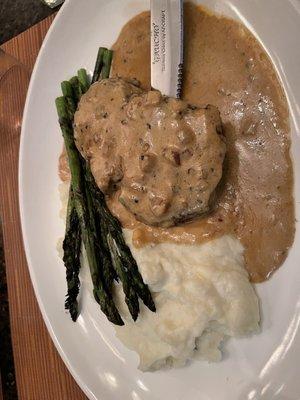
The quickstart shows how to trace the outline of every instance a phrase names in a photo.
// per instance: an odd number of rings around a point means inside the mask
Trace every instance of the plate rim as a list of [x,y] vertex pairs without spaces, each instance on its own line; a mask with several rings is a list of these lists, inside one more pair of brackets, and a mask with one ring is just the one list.
[[31,283],[33,287],[35,296],[45,325],[53,343],[69,373],[76,383],[88,398],[98,400],[90,390],[84,381],[73,366],[66,354],[59,341],[50,322],[43,302],[39,293],[37,280],[32,265],[31,255],[29,242],[27,237],[25,234],[25,220],[24,201],[23,182],[22,167],[25,150],[25,146],[24,144],[26,139],[25,134],[29,114],[28,112],[29,104],[36,76],[36,72],[41,58],[46,50],[46,46],[51,36],[52,32],[71,4],[71,0],[65,0],[65,1],[56,15],[49,28],[45,36],[41,46],[32,71],[26,97],[23,113],[23,118],[21,130],[19,149],[18,172],[18,200],[22,237],[26,258],[27,268],[29,272]]
[[[62,359],[68,370],[76,382],[87,397],[91,399],[98,399],[81,377],[66,354],[57,337],[51,324],[38,288],[38,283],[34,271],[29,242],[29,238],[25,234],[26,231],[25,226],[24,195],[23,190],[24,181],[22,173],[22,167],[25,148],[24,144],[26,140],[25,133],[28,122],[29,115],[28,110],[36,77],[36,73],[40,60],[46,50],[48,41],[57,24],[65,14],[72,3],[71,0],[66,0],[53,21],[44,39],[34,65],[29,84],[23,113],[23,118],[20,141],[18,168],[18,185],[19,207],[22,236],[27,263],[31,281],[38,304],[48,331],[57,351]],[[282,81],[282,77],[276,66],[273,59],[272,61],[286,93],[285,86]],[[255,35],[266,52],[270,56],[269,51],[264,45],[260,39]],[[294,192],[295,190],[295,178],[294,180]],[[295,211],[296,209],[296,197],[295,199]],[[253,33],[252,29],[249,30]]]

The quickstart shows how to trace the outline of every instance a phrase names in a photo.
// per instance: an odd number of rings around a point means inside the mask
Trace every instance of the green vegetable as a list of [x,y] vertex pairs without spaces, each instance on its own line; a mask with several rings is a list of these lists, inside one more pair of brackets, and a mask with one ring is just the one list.
[[82,238],[86,252],[92,280],[94,288],[93,290],[95,299],[99,304],[102,310],[110,321],[117,325],[122,325],[124,324],[113,301],[112,294],[103,286],[102,272],[100,256],[96,251],[95,236],[91,228],[90,218],[93,212],[89,207],[86,196],[86,190],[81,157],[75,145],[72,126],[72,122],[69,118],[66,99],[63,97],[56,98],[56,106],[60,124],[68,157],[71,176],[71,186],[73,195],[74,207],[76,211],[80,225]]
[[103,66],[101,76],[102,74],[102,79],[104,79],[109,78],[111,66],[112,61],[113,51],[106,49],[105,50],[103,56]]
[[90,81],[88,76],[86,70],[82,68],[83,69],[79,69],[77,74],[82,93],[84,93],[89,89],[90,85]]
[[61,87],[63,95],[66,99],[68,107],[68,112],[70,120],[71,119],[73,119],[76,109],[77,105],[74,99],[74,91],[72,85],[69,81],[64,81],[61,83]]
[[63,243],[63,250],[64,252],[63,259],[66,269],[66,277],[68,289],[65,303],[65,307],[70,313],[72,320],[76,321],[78,314],[78,306],[77,297],[79,292],[80,282],[79,277],[81,246],[81,234],[80,225],[74,205],[74,200],[72,192],[70,188],[69,200],[67,210],[66,231]]
[[103,65],[103,58],[104,52],[108,49],[101,47],[100,47],[98,51],[95,65],[91,83],[93,84],[94,83],[99,80],[101,72]]
[[[106,205],[104,196],[98,187],[89,169],[86,173],[86,181],[88,184],[88,189],[93,200],[93,206],[101,220],[102,225],[106,225],[108,230],[113,238],[117,248],[117,252],[120,254],[120,258],[128,276],[138,295],[149,309],[154,312],[156,311],[154,303],[148,286],[144,283],[136,262],[131,253],[131,252],[124,239],[121,225],[117,218],[112,215]],[[122,281],[122,279],[119,274],[118,275]]]
[[[133,319],[137,319],[139,311],[139,296],[151,311],[155,312],[155,306],[149,288],[144,282],[129,248],[125,243],[120,222],[112,215],[106,205],[105,197],[97,185],[91,172],[88,164],[81,156],[75,144],[72,124],[77,106],[82,94],[88,90],[90,83],[85,69],[80,69],[77,76],[73,77],[68,81],[63,81],[61,85],[63,96],[56,99],[56,107],[68,157],[71,174],[71,185],[68,204],[66,231],[63,247],[68,289],[65,306],[69,311],[74,322],[78,315],[78,307],[77,298],[80,284],[79,277],[81,242],[82,240],[86,251],[92,280],[94,297],[109,320],[118,325],[124,325],[113,300],[112,285],[114,280],[122,282],[126,303]],[[109,78],[113,51],[100,47],[98,53],[92,83],[100,78]]]
[[73,90],[73,96],[75,104],[77,105],[81,97],[82,93],[81,84],[80,86],[79,80],[77,76],[73,76],[69,81],[72,86]]

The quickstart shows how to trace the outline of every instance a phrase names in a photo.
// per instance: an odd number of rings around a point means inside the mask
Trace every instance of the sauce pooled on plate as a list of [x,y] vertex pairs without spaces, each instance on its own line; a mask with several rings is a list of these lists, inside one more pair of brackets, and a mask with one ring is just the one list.
[[[157,227],[144,224],[134,217],[128,201],[119,203],[120,190],[110,193],[106,200],[111,210],[120,220],[123,226],[133,230],[133,242],[136,247],[141,247],[151,243],[169,242],[195,244],[204,242],[228,233],[240,239],[245,248],[245,261],[251,280],[256,283],[265,280],[283,263],[294,238],[294,229],[293,171],[289,152],[290,144],[287,102],[275,70],[269,58],[258,42],[248,30],[236,21],[209,13],[201,7],[188,3],[184,7],[185,29],[185,42],[183,99],[186,103],[196,105],[200,110],[211,104],[219,109],[226,143],[226,151],[222,178],[216,190],[213,209],[209,214],[172,227]],[[113,71],[112,75],[127,80],[138,80],[144,90],[150,90],[150,12],[145,12],[136,16],[124,26],[117,41],[114,46]],[[60,158],[60,176],[66,180],[64,157]]]
[[[152,242],[156,243],[168,241],[180,243],[200,243],[226,233],[233,233],[240,239],[245,247],[245,261],[252,281],[257,282],[265,280],[282,264],[293,241],[294,233],[293,171],[289,152],[290,148],[288,113],[287,102],[275,70],[269,58],[253,35],[243,26],[236,21],[209,13],[201,7],[188,3],[184,7],[185,29],[185,42],[183,99],[192,104],[200,106],[211,104],[217,107],[220,111],[227,148],[222,180],[218,190],[215,209],[208,217],[167,229],[147,226],[138,222],[116,201],[110,201],[110,206],[125,226],[134,228],[133,242],[141,247]],[[113,74],[129,79],[138,79],[144,89],[150,89],[150,12],[144,12],[135,17],[124,26],[114,47]]]

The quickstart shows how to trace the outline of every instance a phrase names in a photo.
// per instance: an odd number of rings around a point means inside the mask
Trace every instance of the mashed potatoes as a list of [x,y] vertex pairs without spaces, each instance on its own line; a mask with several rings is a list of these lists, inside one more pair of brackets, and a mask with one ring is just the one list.
[[125,345],[139,354],[140,358],[139,368],[144,371],[158,369],[164,366],[181,366],[189,359],[196,359],[212,361],[219,361],[221,357],[220,344],[225,335],[232,336],[243,336],[257,331],[259,320],[259,311],[258,300],[243,264],[243,248],[238,240],[230,236],[225,236],[201,245],[180,245],[167,243],[136,249],[131,244],[131,231],[125,231],[126,239],[136,259],[145,282],[149,284],[157,309],[155,314],[143,307],[137,321],[133,322],[123,300],[123,293],[120,287],[117,288],[118,306],[126,322],[124,327],[116,327],[117,336]]
[[[116,288],[116,301],[126,325],[122,327],[115,327],[118,338],[129,348],[137,352],[140,357],[140,369],[144,371],[157,369],[167,366],[180,366],[185,364],[188,359],[215,361],[221,360],[220,344],[225,335],[232,336],[241,336],[248,335],[258,330],[259,322],[259,312],[258,299],[252,286],[249,282],[248,275],[244,267],[243,248],[238,240],[230,236],[225,236],[201,245],[182,245],[165,243],[137,249],[131,245],[131,231],[124,229],[124,235],[138,264],[144,280],[150,287],[158,311],[154,314],[141,304],[141,312],[136,322],[132,320],[124,301],[122,289],[118,284]],[[63,208],[65,210],[67,195],[66,185],[62,184],[61,189]]]

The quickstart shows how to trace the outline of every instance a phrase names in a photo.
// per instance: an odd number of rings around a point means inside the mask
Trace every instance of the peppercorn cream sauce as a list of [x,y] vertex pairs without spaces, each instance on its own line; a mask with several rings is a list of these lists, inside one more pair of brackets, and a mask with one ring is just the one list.
[[[227,145],[227,153],[223,169],[223,178],[218,188],[214,210],[208,215],[184,224],[166,229],[148,226],[136,221],[134,217],[118,202],[118,193],[108,203],[111,209],[126,227],[133,229],[133,243],[140,247],[150,243],[171,242],[192,244],[204,242],[227,233],[232,233],[240,239],[245,248],[245,262],[252,281],[257,282],[265,280],[282,264],[293,241],[295,227],[294,222],[293,171],[289,152],[290,145],[287,101],[274,68],[266,53],[251,33],[242,25],[236,21],[209,13],[201,7],[187,3],[184,10],[185,41],[183,99],[198,106],[210,104],[217,106],[220,111]],[[114,47],[113,75],[140,81],[143,88],[150,89],[150,15],[148,11],[136,16],[124,26]]]
[[209,105],[205,108],[193,107],[182,100],[162,96],[158,90],[144,91],[135,85],[120,78],[109,78],[97,82],[82,96],[74,118],[74,134],[76,145],[84,158],[88,160],[92,173],[99,188],[109,198],[114,191],[118,191],[118,201],[133,214],[136,219],[152,226],[169,227],[203,214],[210,210],[211,197],[222,176],[223,164],[226,148],[223,135],[220,114],[217,108]]
[[[208,214],[190,222],[167,228],[149,226],[137,221],[134,217],[119,201],[119,191],[107,198],[108,207],[120,220],[123,226],[133,230],[133,243],[137,248],[152,243],[169,242],[191,244],[199,244],[226,234],[232,234],[240,239],[245,249],[244,258],[252,282],[259,282],[267,279],[285,260],[289,248],[293,243],[295,227],[294,221],[293,172],[289,151],[290,145],[287,101],[274,68],[266,53],[251,33],[241,24],[225,17],[215,15],[198,6],[188,3],[184,7],[185,42],[183,99],[189,103],[201,107],[211,104],[219,108],[223,125],[223,131],[226,141],[226,155],[223,167],[223,175],[216,191],[213,210]],[[113,69],[112,75],[127,79],[140,81],[142,89],[150,89],[150,12],[143,12],[132,19],[124,26],[114,47]],[[60,161],[60,176],[65,180],[63,157]]]

